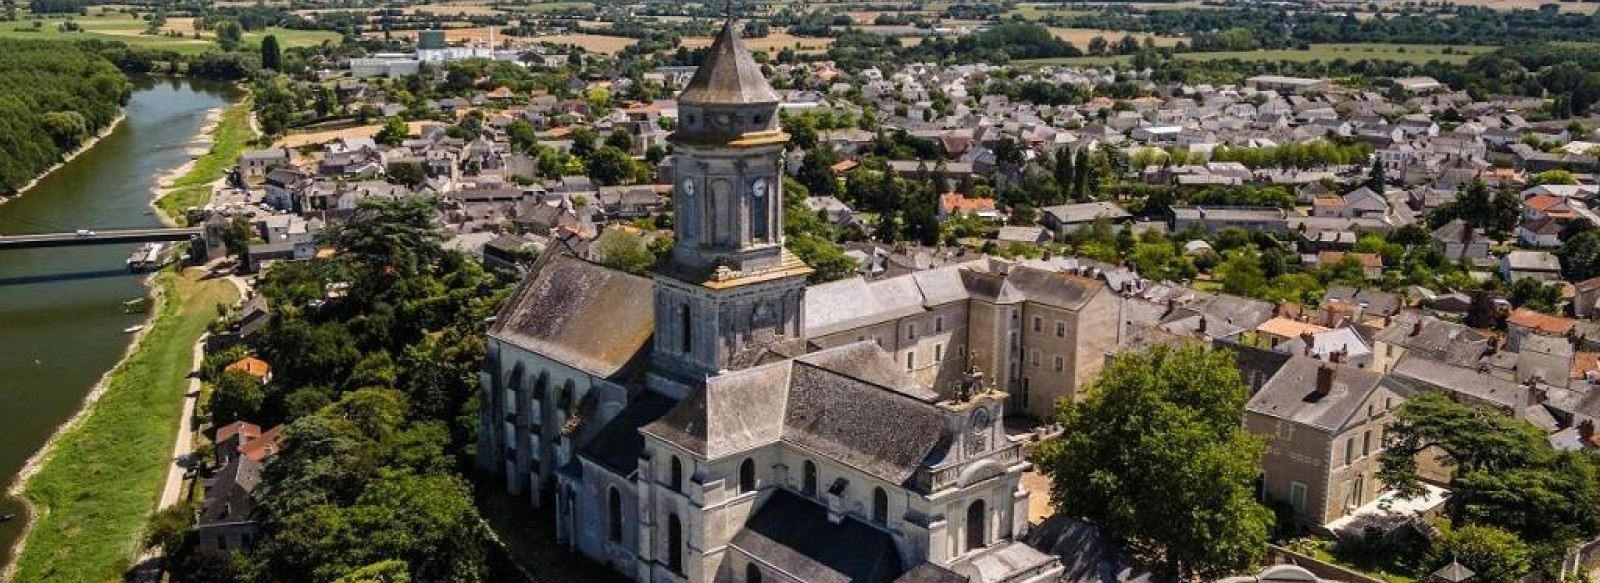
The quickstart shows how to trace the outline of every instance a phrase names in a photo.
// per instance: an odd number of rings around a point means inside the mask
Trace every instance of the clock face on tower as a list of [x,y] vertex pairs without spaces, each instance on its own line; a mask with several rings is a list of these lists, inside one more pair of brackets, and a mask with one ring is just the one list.
[[685,179],[682,184],[682,189],[686,197],[693,198],[695,194],[695,182],[691,179]]
[[769,187],[766,179],[762,178],[757,178],[751,185],[751,193],[755,198],[760,199],[766,196]]

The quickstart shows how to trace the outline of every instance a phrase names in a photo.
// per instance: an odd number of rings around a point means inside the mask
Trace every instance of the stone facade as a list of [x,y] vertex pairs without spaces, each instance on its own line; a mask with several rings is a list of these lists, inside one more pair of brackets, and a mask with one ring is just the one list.
[[[1091,326],[1114,324],[1116,297],[1095,280],[990,262],[905,277],[885,297],[899,304],[862,306],[872,292],[805,286],[810,268],[783,249],[779,160],[787,136],[776,129],[777,97],[741,45],[730,20],[679,101],[684,123],[674,135],[676,238],[670,259],[648,280],[556,253],[544,254],[492,326],[482,385],[480,467],[505,478],[510,492],[554,503],[559,539],[572,550],[643,582],[818,580],[895,581],[916,569],[918,581],[992,577],[998,566],[1005,581],[1042,582],[1060,576],[1061,564],[1017,540],[1027,525],[1028,492],[1020,481],[1029,464],[1003,429],[1014,363],[1024,346],[999,348],[1002,337],[1022,343],[1018,310],[1036,310],[1067,327],[1043,349],[1061,353],[1065,363],[1034,400],[1045,411],[1053,396],[1071,396],[1084,380],[1078,363],[1097,369],[1112,334]],[[970,345],[994,346],[968,359]]]

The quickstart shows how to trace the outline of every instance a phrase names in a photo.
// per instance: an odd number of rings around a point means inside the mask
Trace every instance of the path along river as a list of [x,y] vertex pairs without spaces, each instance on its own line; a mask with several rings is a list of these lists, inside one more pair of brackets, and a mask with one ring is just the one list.
[[[148,295],[142,277],[128,273],[123,261],[137,246],[114,246],[0,251],[0,515],[17,513],[17,519],[0,524],[0,566],[10,561],[10,549],[23,528],[24,511],[18,500],[3,498],[4,488],[61,423],[72,417],[98,379],[122,357],[132,336],[123,330],[144,321],[145,314],[124,314],[123,301]],[[162,226],[148,205],[159,177],[190,160],[195,142],[209,112],[226,105],[238,96],[225,86],[175,79],[135,79],[135,89],[121,125],[92,148],[60,168],[20,196],[0,205],[0,235]]]

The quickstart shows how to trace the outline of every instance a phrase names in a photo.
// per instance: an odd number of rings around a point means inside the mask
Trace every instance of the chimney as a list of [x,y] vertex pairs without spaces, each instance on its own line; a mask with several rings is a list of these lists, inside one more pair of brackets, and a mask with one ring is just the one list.
[[1410,335],[1413,337],[1418,336],[1422,333],[1423,327],[1423,321],[1420,316],[1414,323]]
[[1319,365],[1314,393],[1319,398],[1327,395],[1331,392],[1335,373],[1334,367],[1330,364],[1323,364]]
[[1203,314],[1198,321],[1197,332],[1205,334],[1207,330],[1207,319]]
[[1344,346],[1339,349],[1339,350],[1331,352],[1329,357],[1331,362],[1342,364],[1346,362],[1347,357],[1348,347]]
[[1537,375],[1528,379],[1525,384],[1528,391],[1527,400],[1527,404],[1532,405],[1542,404],[1546,401],[1547,395],[1546,391],[1540,385],[1541,380]]
[[1168,315],[1176,311],[1178,303],[1176,298],[1168,297],[1166,304],[1166,312],[1162,315],[1164,316]]
[[1315,336],[1309,330],[1305,330],[1300,334],[1300,338],[1304,345],[1304,351],[1307,356],[1312,355],[1314,352]]
[[1591,440],[1594,434],[1594,429],[1595,429],[1593,420],[1586,419],[1578,424],[1578,432],[1582,440],[1587,442]]

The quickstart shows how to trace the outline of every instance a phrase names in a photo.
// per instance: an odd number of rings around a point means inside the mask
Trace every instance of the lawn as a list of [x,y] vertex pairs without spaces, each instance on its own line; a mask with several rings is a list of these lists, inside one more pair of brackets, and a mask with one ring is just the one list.
[[[1355,43],[1351,44],[1315,44],[1308,50],[1274,50],[1180,53],[1175,57],[1182,60],[1203,61],[1233,59],[1267,61],[1292,61],[1296,62],[1327,61],[1342,58],[1348,61],[1367,59],[1423,63],[1433,60],[1456,64],[1464,63],[1477,54],[1493,51],[1497,47],[1406,44]],[[1075,65],[1098,66],[1128,61],[1128,56],[1086,56],[1016,61],[1017,64],[1034,65]]]
[[237,288],[225,279],[202,280],[204,270],[192,269],[181,274],[167,269],[156,275],[160,298],[155,320],[132,354],[107,377],[105,392],[76,425],[55,442],[38,473],[27,482],[23,492],[36,508],[36,521],[28,535],[26,547],[17,559],[15,581],[120,581],[138,552],[145,522],[158,499],[171,463],[170,454],[192,361],[192,347],[217,314],[217,304],[232,305],[238,298]]
[[204,205],[210,197],[213,182],[223,177],[224,173],[237,162],[238,157],[256,136],[249,123],[251,112],[251,100],[247,98],[226,108],[212,134],[213,142],[209,151],[194,162],[189,172],[175,181],[172,185],[156,202],[156,206],[164,213],[175,220],[182,221],[184,209]]

